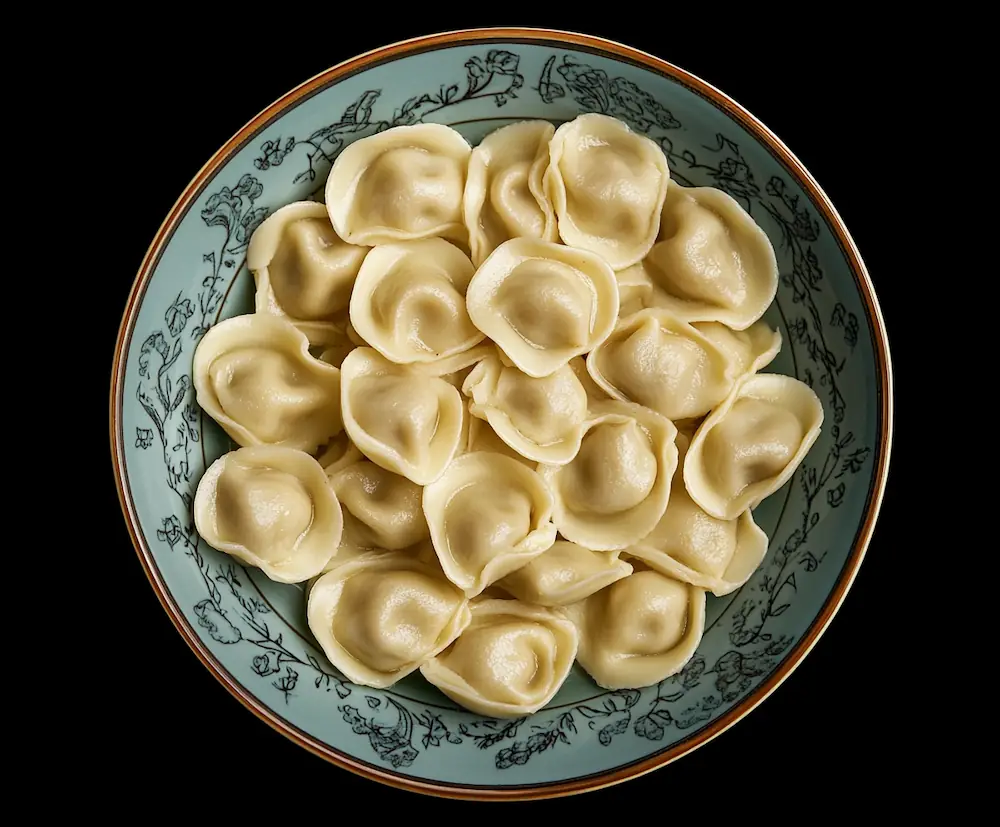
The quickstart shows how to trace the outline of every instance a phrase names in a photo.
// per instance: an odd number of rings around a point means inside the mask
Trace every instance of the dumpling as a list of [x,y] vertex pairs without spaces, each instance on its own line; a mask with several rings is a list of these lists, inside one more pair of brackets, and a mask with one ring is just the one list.
[[552,547],[527,564],[498,581],[497,586],[520,600],[542,606],[564,606],[583,600],[614,582],[631,574],[634,567],[619,558],[621,551],[596,552],[565,540],[557,540]]
[[374,248],[361,267],[350,303],[350,316],[353,327],[364,340],[388,359],[400,364],[433,362],[466,351],[485,337],[472,323],[466,309],[465,292],[474,272],[472,262],[461,250],[439,237],[381,245]]
[[488,356],[496,352],[495,347],[489,342],[483,342],[468,349],[433,362],[420,362],[409,365],[416,372],[424,375],[442,378],[460,390],[465,380],[475,365]]
[[566,608],[567,615],[576,623],[579,633],[578,662],[600,687],[610,690],[651,686],[679,672],[695,653],[704,632],[706,601],[705,590],[638,566],[636,571],[583,601]]
[[692,440],[683,464],[683,479],[692,500],[711,516],[724,520],[732,520],[780,488],[792,475],[820,434],[824,413],[820,400],[809,386],[791,377],[771,374],[755,374],[741,381],[723,403],[712,412],[699,427]]
[[563,538],[594,550],[623,549],[637,542],[654,528],[667,507],[672,479],[677,466],[676,427],[660,414],[636,404],[623,402],[595,403],[579,452],[567,465],[539,465],[539,472],[552,491],[554,502],[554,522]]
[[771,329],[764,321],[757,321],[747,329],[740,331],[733,330],[718,322],[696,322],[691,325],[725,353],[735,375],[738,379],[750,374],[757,373],[771,363],[780,351],[782,344],[781,332]]
[[317,460],[326,473],[328,477],[345,467],[363,459],[363,455],[351,441],[345,431],[341,431],[326,444],[318,453]]
[[587,369],[585,359],[581,356],[577,356],[570,360],[569,365],[580,382],[586,393],[588,398],[588,404],[607,401],[611,399],[610,395],[602,388],[596,384]]
[[515,237],[535,238],[553,242],[559,240],[555,216],[543,187],[542,178],[549,161],[549,141],[556,130],[552,124],[538,120],[516,123],[500,128],[487,135],[471,154],[463,204],[465,224],[468,230],[472,260],[478,267],[500,243]]
[[523,456],[499,437],[488,422],[475,416],[466,416],[467,430],[464,453],[483,452],[498,453],[516,460],[527,466],[534,472],[537,463]]
[[374,463],[419,485],[426,485],[439,477],[458,450],[462,434],[465,409],[460,392],[446,381],[390,362],[373,349],[360,347],[350,353],[343,363],[341,396],[345,429],[353,442]]
[[244,447],[224,455],[209,466],[199,483],[193,504],[194,520],[198,532],[208,545],[260,570],[275,582],[300,583],[320,573],[337,551],[342,531],[342,509],[319,463],[311,456],[295,449],[271,446]]
[[760,318],[776,297],[778,270],[773,247],[768,237],[736,200],[721,190],[710,187],[686,188],[673,183],[668,191],[662,214],[659,239],[642,265],[658,289],[653,303],[666,307],[686,321],[718,321],[735,330],[744,330]]
[[536,472],[511,458],[496,453],[476,452],[464,454],[455,459],[438,480],[426,486],[423,492],[423,507],[435,550],[445,575],[471,598],[480,594],[485,588],[542,553],[555,542],[556,530],[551,521],[552,495]]
[[658,306],[657,300],[661,292],[653,281],[646,267],[641,262],[615,273],[618,286],[620,310],[619,314],[620,318],[624,318],[646,308]]
[[345,310],[334,321],[326,341],[322,343],[318,358],[322,361],[332,365],[339,369],[346,357],[358,344],[352,341],[350,333],[350,320]]
[[463,241],[467,238],[462,213],[462,204],[471,147],[457,131],[445,125],[429,123],[394,127],[357,141],[344,148],[333,164],[325,189],[325,203],[333,226],[342,238],[354,244],[375,245],[437,236]]
[[479,362],[467,379],[462,390],[471,400],[469,410],[473,416],[487,421],[500,438],[524,457],[540,462],[563,464],[571,460],[579,449],[588,412],[588,398],[585,390],[569,365],[565,365],[546,377],[532,378],[514,367],[504,367],[498,355],[494,354]]
[[279,209],[269,217],[254,231],[247,249],[247,266],[254,276],[256,287],[255,312],[286,317],[315,344],[333,344],[342,336],[343,328],[336,323],[336,316],[347,309],[355,279],[369,249],[344,242],[333,229],[324,205],[309,201],[293,203]]
[[622,121],[601,114],[583,114],[558,128],[549,144],[550,162],[544,177],[545,188],[557,214],[559,235],[566,244],[599,254],[616,271],[641,261],[653,246],[660,228],[661,211],[668,192],[669,172],[666,158],[660,147],[650,139],[634,132]]
[[355,544],[365,547],[392,550],[405,549],[430,536],[422,508],[422,490],[420,486],[401,476],[394,474],[367,460],[361,460],[330,475],[330,482],[344,510],[345,532],[349,525]]
[[199,405],[241,446],[270,444],[313,452],[343,429],[340,404],[341,373],[338,369],[309,355],[307,337],[287,320],[275,316],[255,314],[227,319],[210,328],[196,348],[193,363],[193,380]]
[[503,718],[515,718],[534,713],[549,703],[562,686],[572,667],[578,649],[578,633],[573,624],[557,611],[510,600],[481,600],[471,605],[472,621],[451,646],[421,666],[421,673],[428,681],[461,706],[478,714]]
[[[768,537],[756,524],[749,508],[734,520],[720,520],[705,513],[690,497],[685,487],[682,474],[677,473],[674,477],[668,506],[661,520],[649,535],[627,550],[628,554],[643,561],[651,568],[676,579],[707,589],[717,596],[729,594],[744,584],[756,570],[764,558],[768,547]],[[678,433],[677,440],[681,464],[687,452],[689,441],[686,435]]]
[[467,290],[468,312],[474,324],[497,345],[510,361],[526,374],[537,378],[553,373],[575,356],[586,353],[606,338],[613,330],[619,309],[617,284],[613,272],[605,261],[590,252],[535,239],[515,238],[500,245],[477,270]]
[[681,420],[705,415],[728,395],[736,379],[736,366],[721,349],[691,325],[679,320],[668,311],[661,309],[646,309],[620,321],[614,332],[587,356],[587,368],[596,383],[617,399],[635,402],[655,410],[671,420]]
[[414,556],[399,552],[388,552],[381,554],[365,554],[334,568],[315,582],[308,595],[307,612],[308,625],[329,661],[353,683],[378,688],[389,687],[417,669],[424,662],[448,647],[469,624],[471,617],[467,599],[433,567]]

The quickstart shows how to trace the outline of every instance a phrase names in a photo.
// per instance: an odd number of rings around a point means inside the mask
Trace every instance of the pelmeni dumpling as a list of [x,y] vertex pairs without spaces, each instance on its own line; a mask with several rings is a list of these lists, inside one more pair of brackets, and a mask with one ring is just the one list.
[[537,463],[523,456],[499,437],[488,422],[475,416],[466,416],[467,429],[464,453],[483,452],[498,453],[516,460],[527,466],[534,471]]
[[405,477],[418,485],[424,485],[437,479],[459,449],[462,434],[465,409],[460,392],[448,382],[390,362],[373,349],[360,347],[350,353],[343,363],[341,392],[344,426],[351,439],[366,457],[387,470]]
[[439,237],[383,245],[373,248],[361,267],[350,303],[350,316],[353,327],[366,342],[389,359],[400,364],[434,362],[467,351],[485,338],[473,324],[466,309],[465,292],[474,272],[472,262],[460,249]]
[[264,221],[252,235],[247,251],[247,266],[254,276],[256,287],[255,312],[287,317],[296,327],[302,330],[313,344],[333,344],[341,338],[344,329],[336,323],[336,316],[347,309],[355,279],[369,248],[345,243],[332,228],[325,205],[308,201],[293,203],[279,209]]
[[569,365],[580,382],[586,393],[588,398],[588,404],[607,401],[612,398],[605,390],[595,383],[587,368],[584,357],[578,356],[570,360]]
[[619,308],[618,290],[613,271],[604,260],[586,251],[535,239],[515,238],[500,245],[477,270],[467,290],[468,312],[474,324],[493,341],[513,364],[531,377],[548,376],[575,356],[587,353],[613,331]]
[[428,681],[461,706],[478,714],[503,718],[514,718],[534,713],[551,701],[567,677],[577,654],[578,634],[573,624],[557,611],[512,600],[482,600],[471,603],[472,621],[452,645],[420,667],[421,673]]
[[473,416],[487,421],[500,438],[524,457],[540,462],[563,464],[571,460],[579,449],[588,412],[588,398],[585,390],[568,364],[545,377],[533,378],[513,367],[503,365],[498,355],[494,354],[479,362],[467,378],[462,390],[471,399],[469,410]]
[[542,606],[565,606],[582,600],[632,573],[634,567],[619,558],[621,551],[596,552],[565,540],[557,540],[550,549],[499,581],[496,585],[519,600]]
[[732,520],[780,488],[792,475],[820,434],[824,413],[820,400],[809,386],[791,377],[771,374],[754,374],[739,382],[730,395],[700,425],[692,440],[683,464],[683,479],[692,500],[711,516],[724,520]]
[[652,303],[667,308],[686,321],[718,321],[735,330],[744,330],[760,318],[776,297],[778,270],[774,250],[768,237],[736,200],[721,190],[710,187],[686,188],[673,183],[668,192],[661,219],[660,237],[641,265],[658,288]]
[[556,529],[552,522],[552,495],[536,472],[509,457],[494,453],[474,452],[457,457],[438,480],[426,486],[423,492],[423,506],[435,550],[445,575],[471,598],[478,595],[488,586],[550,548],[555,541]]
[[521,122],[502,127],[487,135],[471,152],[463,205],[465,223],[468,230],[472,260],[478,267],[500,243],[515,237],[536,238],[554,242],[559,240],[555,216],[544,190],[542,179],[549,162],[549,142],[555,131],[553,124],[541,120]]
[[357,141],[344,148],[333,164],[325,189],[326,207],[333,225],[340,237],[354,244],[375,245],[435,236],[463,241],[468,237],[462,215],[462,203],[471,146],[457,131],[445,125],[429,123],[394,127]]
[[566,613],[576,624],[579,631],[578,662],[600,687],[610,690],[645,687],[655,684],[680,671],[695,653],[704,632],[706,601],[705,590],[638,566],[636,571],[583,601],[566,608]]
[[[676,579],[707,589],[717,596],[729,594],[743,585],[760,565],[768,549],[768,537],[755,523],[749,508],[734,520],[720,520],[707,514],[689,497],[681,472],[674,475],[668,506],[661,520],[649,535],[627,550],[628,554],[641,560],[651,568]],[[682,464],[688,448],[688,436],[678,432],[677,443]]]
[[579,452],[567,465],[539,465],[539,472],[552,491],[554,502],[554,522],[563,538],[595,550],[623,549],[637,542],[654,528],[667,507],[671,482],[677,466],[676,427],[665,417],[636,403],[616,402],[595,403]]
[[726,354],[734,374],[738,378],[758,372],[771,363],[780,351],[782,344],[781,332],[771,329],[764,321],[757,321],[747,329],[740,331],[734,330],[718,322],[696,322],[691,325]]
[[319,463],[309,455],[294,449],[271,446],[252,446],[227,453],[209,466],[199,483],[193,505],[194,520],[199,535],[211,546],[263,571],[270,579],[283,583],[299,583],[317,575],[337,552],[343,526],[341,507]]
[[622,320],[609,337],[587,356],[587,368],[595,382],[615,398],[639,403],[660,413],[672,420],[687,419],[705,415],[728,395],[736,378],[736,365],[727,358],[727,354],[691,325],[680,320],[664,309],[645,309]]
[[597,253],[617,271],[643,260],[654,244],[660,227],[661,211],[668,191],[669,171],[666,158],[660,147],[650,139],[634,132],[621,120],[598,114],[584,114],[558,128],[549,144],[550,162],[544,177],[545,188],[557,214],[559,235],[566,244]]
[[387,552],[380,554],[364,554],[333,568],[314,583],[308,595],[307,624],[330,662],[353,683],[378,688],[391,686],[450,645],[469,624],[471,618],[468,603],[461,591],[443,577],[437,569],[414,556],[401,552]]
[[272,315],[255,314],[231,318],[214,325],[204,336],[194,352],[193,378],[198,404],[241,446],[270,444],[312,452],[342,430],[341,404],[341,372],[336,368],[309,355],[307,337],[287,320]]
[[363,455],[352,442],[345,431],[341,431],[334,437],[318,452],[317,460],[329,477],[341,469],[363,459]]
[[401,476],[394,474],[367,460],[361,460],[330,475],[330,482],[343,508],[345,527],[350,524],[356,542],[365,547],[395,550],[406,548],[430,536],[422,508],[422,490],[420,486]]

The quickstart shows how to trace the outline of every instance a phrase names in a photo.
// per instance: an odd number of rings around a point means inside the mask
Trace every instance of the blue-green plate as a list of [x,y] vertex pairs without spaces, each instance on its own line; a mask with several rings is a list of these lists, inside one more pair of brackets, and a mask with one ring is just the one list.
[[[235,135],[192,181],[167,218],[147,253],[126,308],[114,362],[111,409],[112,449],[121,501],[140,558],[163,605],[198,657],[241,702],[287,737],[340,766],[402,788],[464,798],[533,798],[589,790],[627,779],[668,763],[723,731],[760,703],[804,657],[832,618],[857,572],[872,532],[886,479],[891,433],[891,371],[885,331],[870,280],[849,234],[816,182],[775,135],[725,95],[683,71],[649,55],[592,37],[540,30],[496,29],[443,34],[386,47],[330,69],[284,96]],[[345,145],[387,126],[425,121],[451,124],[474,143],[498,126],[536,117],[558,124],[590,110],[619,117],[663,146],[675,181],[719,187],[735,197],[768,233],[778,254],[781,276],[777,299],[765,319],[780,330],[785,346],[769,370],[796,376],[816,389],[827,412],[822,435],[792,480],[754,513],[772,541],[765,563],[741,590],[724,598],[709,598],[706,633],[696,655],[681,673],[647,689],[605,692],[577,669],[548,707],[524,720],[498,722],[460,710],[417,674],[384,692],[349,684],[328,663],[306,627],[302,588],[277,584],[206,546],[195,533],[191,501],[204,468],[229,448],[228,438],[198,409],[191,383],[191,357],[204,330],[221,319],[252,311],[253,281],[245,266],[246,242],[271,211],[320,191],[332,161]]]

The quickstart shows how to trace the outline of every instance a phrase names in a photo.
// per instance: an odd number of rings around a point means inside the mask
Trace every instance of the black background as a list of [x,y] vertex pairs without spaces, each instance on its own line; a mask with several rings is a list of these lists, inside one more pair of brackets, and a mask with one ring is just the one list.
[[[650,26],[539,14],[421,17],[421,24],[406,26],[382,9],[363,26],[347,17],[338,21],[338,6],[280,10],[272,4],[267,12],[246,12],[247,20],[219,25],[192,19],[161,20],[139,37],[120,40],[109,47],[106,83],[138,85],[146,94],[126,97],[108,116],[115,127],[143,139],[125,142],[115,150],[141,179],[117,218],[119,266],[105,274],[108,366],[121,313],[143,254],[175,200],[211,154],[262,109],[298,83],[346,58],[406,37],[471,26],[524,24],[575,30],[614,39],[669,60],[725,91],[776,132],[814,175],[835,204],[862,252],[882,303],[897,363],[901,349],[895,336],[905,282],[896,276],[893,245],[886,236],[885,209],[868,184],[879,176],[885,143],[903,112],[887,90],[899,79],[900,63],[878,46],[886,34],[830,20],[808,26],[769,21],[755,27],[741,18],[691,6]],[[786,803],[803,795],[836,803],[860,793],[887,791],[886,768],[905,758],[899,735],[908,728],[907,714],[884,683],[894,602],[891,597],[897,550],[902,544],[897,449],[892,480],[868,556],[838,616],[813,651],[771,698],[728,732],[666,768],[614,788],[569,799],[512,806],[561,815],[645,801],[654,809],[682,798],[715,819],[746,807],[761,814],[788,815]],[[377,785],[323,762],[274,732],[233,699],[191,653],[159,605],[130,544],[106,462],[107,574],[113,582],[115,607],[135,638],[119,652],[117,668],[128,680],[113,692],[101,692],[101,745],[112,753],[116,787],[160,789],[167,778],[185,810],[202,797],[235,816],[244,807],[269,821],[339,821],[342,796],[355,796],[372,808],[363,819],[393,818],[400,806],[409,814],[449,812],[478,805],[432,799]]]

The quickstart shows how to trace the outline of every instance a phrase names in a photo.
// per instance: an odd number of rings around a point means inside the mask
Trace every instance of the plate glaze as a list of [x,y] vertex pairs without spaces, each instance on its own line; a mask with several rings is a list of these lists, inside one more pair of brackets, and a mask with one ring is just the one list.
[[[596,789],[662,766],[717,735],[761,702],[808,652],[836,611],[856,574],[871,535],[885,483],[891,438],[891,371],[883,322],[863,262],[832,205],[794,156],[754,118],[708,84],[652,56],[594,37],[529,29],[492,29],[436,35],[386,47],[330,69],[286,95],[236,134],[193,180],[160,229],[141,267],[124,316],[111,380],[111,443],[121,502],[138,554],[165,609],[200,659],[241,702],[287,737],[344,768],[410,790],[464,798],[536,798]],[[827,413],[822,435],[792,479],[754,512],[771,541],[766,560],[744,588],[724,598],[709,597],[705,637],[683,672],[645,690],[602,691],[577,667],[550,706],[524,720],[498,721],[462,711],[416,674],[387,691],[348,684],[326,660],[306,627],[302,587],[279,585],[205,545],[194,530],[190,504],[204,468],[231,447],[228,437],[197,407],[191,381],[191,360],[199,338],[214,322],[253,310],[253,281],[244,263],[251,232],[272,212],[290,201],[320,197],[331,162],[345,145],[386,127],[423,121],[450,124],[475,143],[498,126],[538,117],[558,125],[582,112],[600,112],[620,118],[662,145],[676,182],[721,187],[749,210],[774,243],[781,273],[777,299],[764,318],[782,333],[784,347],[767,371],[793,375],[815,387]]]

